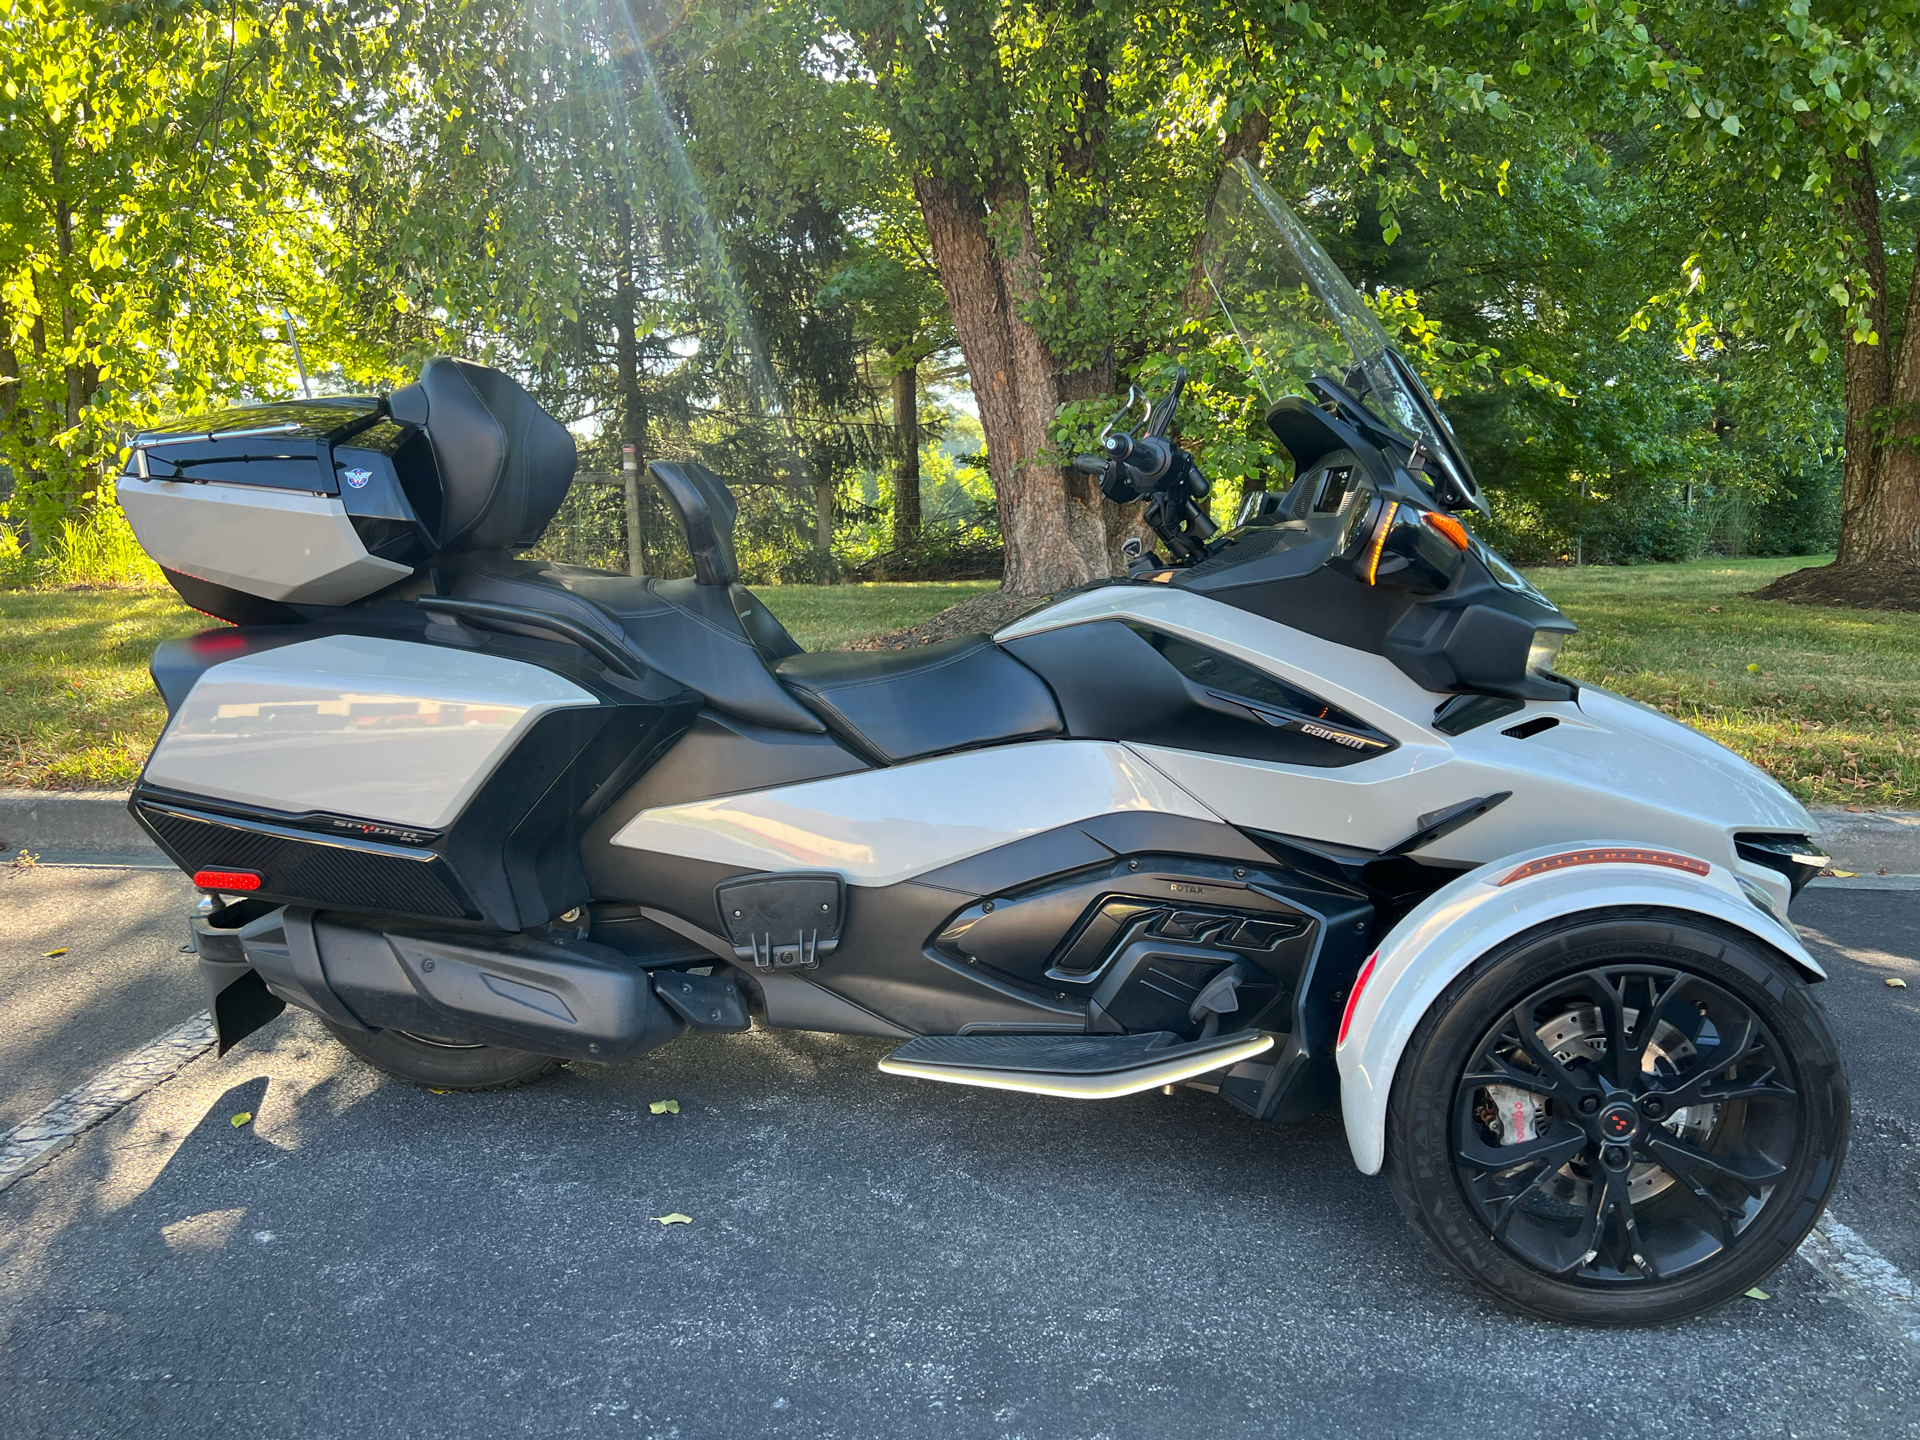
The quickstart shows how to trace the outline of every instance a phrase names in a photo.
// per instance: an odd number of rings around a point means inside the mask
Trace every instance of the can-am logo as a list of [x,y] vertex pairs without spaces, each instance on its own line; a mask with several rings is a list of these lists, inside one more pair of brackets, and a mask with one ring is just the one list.
[[1302,733],[1357,749],[1367,748],[1368,743],[1365,739],[1341,731],[1335,730],[1309,722],[1303,722],[1299,727]]
[[357,489],[365,487],[372,477],[372,471],[365,469],[357,468],[344,471],[344,477],[350,486]]

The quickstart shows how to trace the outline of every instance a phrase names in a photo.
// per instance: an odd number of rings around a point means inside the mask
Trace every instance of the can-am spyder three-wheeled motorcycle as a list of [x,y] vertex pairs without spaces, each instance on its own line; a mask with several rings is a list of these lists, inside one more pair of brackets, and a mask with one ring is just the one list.
[[208,897],[191,923],[223,1050],[291,1004],[314,1012],[351,1052],[394,1076],[442,1089],[514,1085],[573,1061],[619,1061],[694,1032],[764,1025],[889,1038],[888,1074],[1090,1100],[1187,1083],[1264,1122],[1339,1108],[1359,1168],[1386,1174],[1405,1215],[1468,1280],[1502,1304],[1561,1320],[1630,1325],[1684,1317],[1746,1291],[1795,1250],[1834,1185],[1847,1142],[1848,1083],[1813,987],[1823,974],[1786,919],[1790,897],[1820,869],[1807,813],[1777,783],[1679,723],[1551,669],[1571,622],[1460,523],[1480,497],[1455,437],[1425,388],[1291,211],[1243,166],[1210,222],[1202,260],[1224,334],[1271,400],[1264,419],[1295,473],[1216,533],[1193,461],[1169,436],[1178,389],[1078,461],[1113,499],[1141,502],[1163,549],[1136,554],[1128,576],[1060,596],[1002,630],[889,653],[805,653],[736,577],[729,489],[696,463],[655,463],[651,474],[683,524],[695,574],[660,580],[519,559],[559,507],[576,467],[570,436],[502,373],[442,358],[393,395],[258,405],[144,432],[117,490],[140,540],[189,603],[233,625],[159,647],[151,665],[171,717],[130,801],[138,820]]

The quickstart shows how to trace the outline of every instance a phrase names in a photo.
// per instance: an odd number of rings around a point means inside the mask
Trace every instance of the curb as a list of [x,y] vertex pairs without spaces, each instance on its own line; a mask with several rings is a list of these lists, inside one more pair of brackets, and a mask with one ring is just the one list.
[[79,852],[164,857],[128,810],[128,792],[0,790],[0,854],[11,854],[23,849],[37,854]]
[[1818,837],[1832,857],[1833,868],[1865,874],[1920,874],[1920,811],[1851,812],[1840,810],[1818,810],[1811,812],[1822,828]]
[[[22,849],[75,864],[89,853],[124,864],[128,857],[144,857],[165,865],[165,857],[127,811],[128,792],[0,790],[0,858]],[[1872,811],[1816,810],[1811,812],[1819,828],[1818,839],[1832,856],[1834,868],[1861,873],[1920,874],[1920,811]]]

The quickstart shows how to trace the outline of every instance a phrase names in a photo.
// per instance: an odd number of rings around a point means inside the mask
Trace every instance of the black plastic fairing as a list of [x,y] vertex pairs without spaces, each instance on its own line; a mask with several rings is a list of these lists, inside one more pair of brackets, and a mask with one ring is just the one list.
[[1183,749],[1320,767],[1339,767],[1397,748],[1393,739],[1297,686],[1253,669],[1232,657],[1184,639],[1117,621],[1097,621],[1019,637],[1001,646],[1046,681],[1056,696],[1070,736],[1166,745]]
[[1336,415],[1298,396],[1281,400],[1268,414],[1268,424],[1295,461],[1295,479],[1285,498],[1213,544],[1208,559],[1176,572],[1171,583],[1347,647],[1385,656],[1428,690],[1476,692],[1539,700],[1572,698],[1569,683],[1527,670],[1535,630],[1573,632],[1571,621],[1515,577],[1505,586],[1496,578],[1477,540],[1458,559],[1458,573],[1443,591],[1430,595],[1454,565],[1438,535],[1398,526],[1397,553],[1373,567],[1364,563],[1370,522],[1386,520],[1388,501],[1415,517],[1435,508],[1433,492],[1414,472],[1420,463],[1410,442],[1368,422],[1349,400]]
[[1795,898],[1821,871],[1826,857],[1819,846],[1804,834],[1785,832],[1743,832],[1735,835],[1736,851],[1742,859],[1775,870],[1787,880]]
[[358,396],[289,401],[229,409],[204,416],[189,417],[141,432],[132,442],[132,456],[125,474],[153,481],[215,482],[329,495],[338,493],[331,448],[374,423],[382,406],[376,397]]

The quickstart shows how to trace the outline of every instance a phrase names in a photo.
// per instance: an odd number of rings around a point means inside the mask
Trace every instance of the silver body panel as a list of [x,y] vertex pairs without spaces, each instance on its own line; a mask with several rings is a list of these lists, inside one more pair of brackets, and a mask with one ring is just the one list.
[[1220,817],[1127,746],[1104,741],[1028,741],[757,792],[642,811],[613,836],[613,844],[758,870],[836,870],[855,886],[886,886],[1047,830],[1118,811],[1154,811],[1212,822]]
[[[1132,748],[1219,815],[1238,826],[1335,844],[1380,850],[1411,835],[1420,816],[1504,790],[1512,796],[1480,818],[1416,851],[1420,858],[1479,864],[1536,845],[1595,838],[1667,845],[1729,867],[1787,898],[1779,873],[1738,860],[1733,836],[1744,829],[1814,833],[1814,821],[1784,787],[1747,762],[1676,720],[1603,690],[1582,685],[1578,701],[1534,702],[1511,717],[1451,737],[1431,727],[1435,708],[1448,697],[1423,690],[1385,657],[1347,648],[1190,592],[1156,586],[1116,586],[1074,596],[1022,618],[996,636],[1001,639],[1115,618],[1154,628],[1232,655],[1344,708],[1399,742],[1394,751],[1335,768],[1299,766],[1153,746]],[[1556,726],[1523,740],[1503,732],[1535,716],[1554,718]]]
[[329,606],[344,605],[372,594],[412,574],[411,567],[369,555],[338,497],[247,485],[139,479],[125,474],[118,483],[116,495],[144,551],[165,568],[270,600]]
[[597,704],[593,695],[563,677],[535,665],[446,647],[356,636],[310,640],[213,665],[201,676],[170,721],[145,770],[146,784],[294,814],[315,810],[428,829],[446,828],[538,717],[556,708]]

